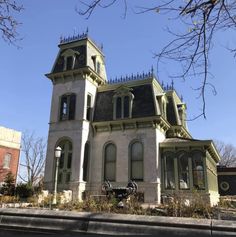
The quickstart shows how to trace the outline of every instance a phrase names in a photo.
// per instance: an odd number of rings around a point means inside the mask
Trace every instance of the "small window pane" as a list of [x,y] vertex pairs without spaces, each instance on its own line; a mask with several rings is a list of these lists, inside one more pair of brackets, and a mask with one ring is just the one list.
[[69,120],[73,120],[75,117],[75,112],[76,100],[76,96],[73,94],[69,96],[70,100],[69,98],[70,102],[69,109]]
[[62,183],[63,174],[64,173],[60,172],[58,174],[58,183]]
[[112,162],[116,160],[116,149],[114,145],[112,144],[111,144],[107,146],[106,149],[106,161],[108,162]]
[[132,156],[132,161],[137,160],[141,160],[143,159],[143,155],[142,144],[138,142],[134,142],[136,143],[132,144],[131,150]]
[[124,118],[128,118],[129,116],[129,110],[130,112],[129,103],[129,98],[130,97],[126,96],[124,98]]
[[87,113],[86,118],[89,122],[91,119],[91,98],[92,100],[91,95],[87,95]]
[[188,158],[187,154],[184,152],[183,152],[178,155],[178,160],[179,176],[179,188],[182,189],[189,189],[189,173]]
[[66,183],[69,183],[71,175],[71,173],[67,173],[66,176]]
[[67,56],[66,65],[66,70],[71,70],[72,68],[73,62],[73,58],[74,57],[70,56],[68,58]]
[[68,169],[72,168],[71,167],[72,157],[72,153],[68,153],[67,166]]
[[100,62],[97,62],[97,73],[100,74],[101,70],[101,66]]
[[64,165],[64,155],[65,155],[63,151],[61,154],[61,157],[59,159],[59,168],[62,169],[63,169]]
[[143,147],[141,143],[140,142],[136,142],[131,145],[131,179],[134,180],[143,180]]
[[89,144],[87,143],[85,144],[84,157],[83,172],[83,179],[84,181],[88,181],[89,169]]
[[131,166],[132,170],[131,171],[132,175],[132,179],[137,180],[143,180],[143,161],[132,161],[132,168]]
[[61,98],[61,102],[60,115],[60,120],[64,120],[67,119],[68,104],[67,97],[68,96],[64,96]]
[[192,161],[193,177],[193,186],[197,189],[205,189],[204,171],[203,160],[202,153],[197,151],[193,153],[192,157]]
[[105,180],[111,181],[115,181],[115,162],[108,162],[110,163],[106,163],[105,170]]
[[116,148],[114,144],[108,144],[105,148],[105,158],[104,175],[104,179],[107,180],[111,181],[115,181],[116,167]]
[[121,118],[121,107],[122,109],[121,103],[121,99],[122,98],[118,97],[116,103],[116,116],[117,120],[119,118]]
[[174,163],[174,155],[171,153],[164,155],[164,175],[165,189],[175,189],[175,180]]

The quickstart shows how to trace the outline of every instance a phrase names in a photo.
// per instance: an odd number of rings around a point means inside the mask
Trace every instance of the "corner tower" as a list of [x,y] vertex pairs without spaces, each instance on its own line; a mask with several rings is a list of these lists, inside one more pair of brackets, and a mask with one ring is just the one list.
[[83,160],[88,146],[91,135],[91,128],[90,124],[92,120],[93,114],[94,103],[98,87],[105,84],[107,79],[105,67],[104,56],[101,49],[89,38],[87,33],[72,37],[61,39],[59,46],[59,51],[54,64],[50,73],[45,75],[51,80],[53,87],[49,127],[47,153],[45,169],[45,175],[44,180],[45,188],[53,191],[55,181],[56,161],[54,157],[55,147],[60,146],[62,149],[58,170],[58,191],[67,190],[69,189],[73,191],[73,197],[81,199],[82,192],[85,190],[86,184],[87,168],[88,164]]

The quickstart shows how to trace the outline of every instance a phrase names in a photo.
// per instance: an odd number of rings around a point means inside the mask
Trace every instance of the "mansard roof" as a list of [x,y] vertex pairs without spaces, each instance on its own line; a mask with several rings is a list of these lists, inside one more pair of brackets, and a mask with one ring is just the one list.
[[161,115],[160,109],[158,102],[158,97],[164,97],[166,101],[166,119],[169,124],[173,126],[179,126],[183,125],[179,115],[178,106],[185,105],[175,91],[173,85],[165,87],[161,85],[153,73],[153,71],[146,74],[141,74],[133,75],[133,73],[131,77],[125,77],[114,80],[107,81],[107,84],[100,87],[97,94],[95,103],[94,122],[113,121],[113,100],[117,91],[120,88],[128,87],[127,88],[133,95],[132,118],[136,118],[149,117],[154,116]]
[[[132,93],[134,96],[133,104],[132,109],[132,118],[148,117],[156,115],[154,102],[154,98],[152,86],[151,84],[144,84],[146,85],[141,85],[133,86],[129,87],[132,89]],[[98,92],[96,100],[95,110],[94,117],[94,122],[106,121],[110,121],[113,120],[113,97],[115,94],[115,89],[114,89],[106,91]]]

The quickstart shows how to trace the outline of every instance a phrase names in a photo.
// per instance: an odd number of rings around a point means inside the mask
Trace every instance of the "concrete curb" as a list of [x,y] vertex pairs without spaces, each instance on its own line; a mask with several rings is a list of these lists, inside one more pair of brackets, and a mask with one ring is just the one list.
[[182,218],[172,217],[150,216],[128,215],[104,213],[98,213],[78,212],[30,209],[20,209],[4,208],[0,210],[0,228],[13,228],[17,229],[22,228],[31,230],[35,230],[65,233],[76,233],[80,232],[112,235],[144,235],[171,236],[210,236],[236,236],[236,222],[230,221],[204,219]]

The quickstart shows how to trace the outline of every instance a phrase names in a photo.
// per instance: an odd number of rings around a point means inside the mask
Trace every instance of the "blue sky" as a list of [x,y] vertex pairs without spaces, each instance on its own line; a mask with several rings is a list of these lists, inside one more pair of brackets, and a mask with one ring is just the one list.
[[[19,29],[20,34],[23,40],[19,43],[21,50],[0,40],[0,59],[1,91],[0,96],[1,102],[0,125],[21,131],[32,130],[39,136],[47,137],[52,87],[51,82],[43,75],[50,72],[58,51],[59,36],[67,36],[84,32],[88,26],[90,36],[99,44],[103,44],[106,57],[106,66],[108,78],[139,72],[147,72],[153,65],[156,70],[156,61],[153,57],[153,53],[159,51],[171,37],[163,30],[166,25],[170,24],[174,27],[180,27],[166,17],[156,13],[149,13],[140,15],[134,14],[129,8],[126,19],[121,18],[124,11],[122,4],[117,4],[108,9],[99,9],[87,20],[75,12],[75,5],[79,6],[79,1],[73,0],[28,1],[22,0],[25,10],[17,18],[22,24]],[[214,43],[215,50],[212,54],[211,71],[215,76],[210,81],[216,86],[217,95],[213,96],[211,92],[207,92],[207,119],[200,118],[187,124],[193,137],[197,139],[215,139],[236,145],[235,121],[236,113],[236,95],[235,91],[236,85],[236,74],[235,59],[224,47],[236,43],[236,34],[223,32],[216,37]],[[201,99],[196,99],[197,95],[195,91],[190,88],[197,83],[191,80],[184,82],[178,79],[174,82],[178,93],[183,95],[184,100],[187,104],[189,119],[200,113],[201,105]],[[160,80],[170,84],[170,71],[180,70],[164,64],[160,72]],[[148,2],[133,0],[132,4]]]

